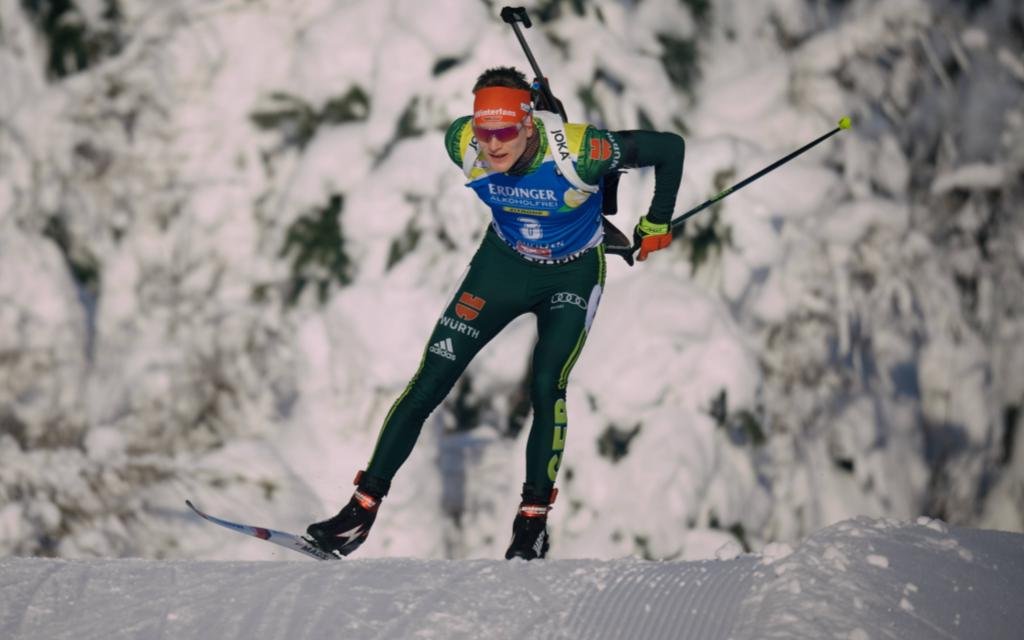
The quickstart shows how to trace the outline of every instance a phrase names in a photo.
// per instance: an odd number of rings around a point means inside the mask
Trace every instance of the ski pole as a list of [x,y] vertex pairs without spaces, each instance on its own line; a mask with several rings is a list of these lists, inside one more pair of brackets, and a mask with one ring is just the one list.
[[729,195],[791,160],[839,132],[851,127],[851,120],[847,115],[839,120],[836,128],[762,169],[733,186],[729,187],[670,221],[670,226],[672,230],[680,228],[686,220],[700,212]]
[[543,74],[525,39],[519,26],[521,22],[525,28],[530,28],[532,23],[524,7],[516,7],[504,6],[500,14],[503,21],[511,25],[520,44],[534,72],[541,96],[548,107],[552,110],[556,109],[563,121],[569,121],[561,102],[555,99],[546,78]]

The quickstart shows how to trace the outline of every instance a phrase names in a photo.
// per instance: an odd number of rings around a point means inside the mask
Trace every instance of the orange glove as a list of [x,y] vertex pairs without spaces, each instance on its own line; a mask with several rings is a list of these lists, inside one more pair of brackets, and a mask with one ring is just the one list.
[[668,223],[659,224],[650,222],[646,216],[642,216],[634,229],[634,246],[639,246],[639,253],[636,260],[645,261],[649,253],[663,249],[669,246],[672,240],[671,228]]

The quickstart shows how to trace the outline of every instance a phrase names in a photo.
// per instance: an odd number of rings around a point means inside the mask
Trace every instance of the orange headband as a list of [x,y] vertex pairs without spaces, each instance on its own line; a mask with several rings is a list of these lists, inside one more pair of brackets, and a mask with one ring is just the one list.
[[474,107],[474,125],[503,124],[517,124],[532,112],[531,99],[531,91],[500,86],[482,88],[475,92]]

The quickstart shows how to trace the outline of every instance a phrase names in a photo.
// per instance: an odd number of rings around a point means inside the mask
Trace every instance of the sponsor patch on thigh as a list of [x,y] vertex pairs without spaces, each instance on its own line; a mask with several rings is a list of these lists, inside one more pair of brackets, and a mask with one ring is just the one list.
[[568,305],[577,307],[583,310],[587,310],[587,301],[584,297],[572,292],[559,292],[552,295],[550,301],[551,309],[555,309],[562,308]]
[[456,358],[453,344],[451,338],[447,338],[434,343],[429,348],[429,352],[455,362]]
[[480,331],[477,329],[462,321],[445,315],[440,319],[439,323],[443,326],[463,335],[466,335],[474,339],[478,339],[480,335]]

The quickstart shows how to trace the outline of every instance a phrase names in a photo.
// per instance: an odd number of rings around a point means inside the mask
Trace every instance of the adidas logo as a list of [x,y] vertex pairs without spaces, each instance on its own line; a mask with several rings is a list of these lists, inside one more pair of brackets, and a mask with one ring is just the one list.
[[430,346],[429,351],[434,354],[441,356],[450,360],[455,361],[456,359],[454,352],[453,343],[449,337]]

